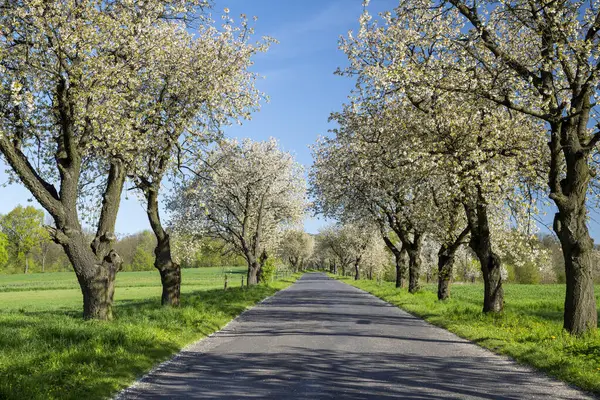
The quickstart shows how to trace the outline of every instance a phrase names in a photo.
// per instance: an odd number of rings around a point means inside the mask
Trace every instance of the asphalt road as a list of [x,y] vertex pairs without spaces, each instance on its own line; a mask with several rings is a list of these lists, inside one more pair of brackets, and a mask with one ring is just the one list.
[[444,330],[433,326],[360,290],[320,274],[307,274],[295,284],[243,314],[218,333],[184,350],[173,360],[164,364],[120,395],[119,399],[426,399],[587,399],[585,394],[479,347]]

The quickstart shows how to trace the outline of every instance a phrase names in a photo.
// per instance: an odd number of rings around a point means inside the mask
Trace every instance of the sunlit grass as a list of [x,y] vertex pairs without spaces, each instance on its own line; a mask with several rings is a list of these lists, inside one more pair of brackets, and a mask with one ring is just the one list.
[[210,334],[219,329],[245,309],[291,283],[293,278],[248,289],[233,287],[224,292],[221,282],[218,289],[193,285],[183,285],[182,306],[178,308],[164,308],[160,306],[160,294],[155,287],[134,286],[144,278],[138,280],[132,274],[130,287],[121,287],[116,290],[115,320],[110,322],[81,321],[81,293],[76,289],[5,292],[0,294],[8,296],[0,300],[0,399],[102,399],[129,385],[136,378],[186,345]]
[[[434,324],[445,328],[484,347],[488,348],[498,353],[508,355],[520,362],[542,369],[551,375],[589,391],[600,393],[600,333],[596,332],[587,336],[578,338],[566,333],[562,328],[563,306],[565,290],[564,285],[523,285],[509,284],[505,285],[505,311],[500,315],[485,315],[481,312],[483,297],[483,285],[457,284],[452,286],[452,298],[444,302],[437,301],[435,285],[426,285],[421,291],[414,295],[409,294],[406,289],[399,290],[395,288],[393,283],[386,282],[379,284],[373,281],[344,279],[345,282],[365,290]],[[600,310],[600,287],[596,287],[596,298]]]
[[[0,292],[5,292],[35,290],[80,289],[76,278],[74,272],[54,272],[52,273],[18,274],[12,275],[0,275]],[[240,278],[235,280],[236,285],[241,282],[241,277],[247,272],[247,267],[211,267],[205,268],[182,269],[182,280],[184,284],[189,286],[196,285],[204,285],[209,282],[223,284],[223,274],[227,274],[232,278]],[[158,270],[151,271],[133,272],[122,272],[117,274],[116,283],[116,287],[123,287],[160,286],[160,280]]]

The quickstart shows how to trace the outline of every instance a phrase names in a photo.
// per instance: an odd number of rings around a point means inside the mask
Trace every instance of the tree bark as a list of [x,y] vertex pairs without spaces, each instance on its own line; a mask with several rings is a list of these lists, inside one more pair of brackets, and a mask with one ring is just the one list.
[[456,253],[470,231],[470,227],[468,226],[453,240],[451,239],[442,244],[438,253],[438,300],[446,300],[450,298],[450,284],[452,277],[453,267]]
[[408,255],[405,247],[403,247],[400,242],[399,245],[395,244],[391,240],[388,235],[382,232],[382,236],[385,243],[388,248],[394,256],[395,260],[395,269],[396,273],[395,280],[395,287],[400,288],[404,286],[404,281],[403,279],[408,261],[407,259]]
[[357,263],[356,262],[354,267],[355,269],[355,276],[354,278],[355,280],[359,280],[360,279],[360,275],[359,264]]
[[395,255],[395,270],[396,274],[395,279],[395,287],[398,288],[402,288],[403,286],[403,272],[404,266],[403,261],[400,256],[401,255]]
[[116,270],[113,268],[104,268],[96,266],[96,273],[92,276],[78,276],[83,295],[84,308],[83,315],[84,319],[112,320],[113,316],[112,309],[113,299],[114,295]]
[[[589,166],[589,149],[582,148],[581,139],[587,137],[587,125],[590,110],[589,97],[585,93],[572,104],[580,111],[571,121],[551,125],[552,131],[550,144],[551,154],[551,169],[549,177],[551,192],[550,197],[557,204],[558,211],[555,215],[553,227],[561,243],[565,263],[566,291],[564,310],[564,328],[572,334],[579,335],[597,328],[598,320],[594,290],[592,257],[593,245],[587,226],[587,216],[586,197],[590,179],[592,175]],[[556,160],[562,151],[566,168],[566,176],[560,181],[561,164]]]
[[247,278],[247,286],[253,286],[257,284],[258,282],[258,276],[259,266],[260,268],[258,261],[254,260],[255,261],[250,262],[248,267]]
[[175,307],[180,305],[181,269],[179,264],[173,261],[171,247],[170,236],[163,227],[160,217],[158,203],[158,190],[157,185],[151,185],[145,188],[144,192],[147,202],[147,215],[151,226],[157,240],[157,244],[154,251],[155,257],[154,266],[160,273],[162,289],[161,302],[162,306],[173,306]]
[[161,278],[162,289],[161,302],[162,306],[169,306],[176,307],[180,305],[181,270],[178,264],[174,263],[169,265],[168,263],[162,265],[162,269],[158,267]]
[[475,207],[465,203],[465,211],[471,234],[469,245],[475,253],[480,261],[482,274],[484,282],[484,296],[483,313],[489,312],[496,313],[503,311],[504,303],[504,295],[500,270],[501,270],[501,262],[499,257],[492,249],[492,245],[487,212],[487,207],[481,194],[481,190],[478,188],[477,202]]
[[450,282],[452,274],[452,270],[454,259],[453,255],[449,256],[445,250],[440,249],[438,256],[438,293],[437,291],[438,300],[446,300],[450,298]]
[[114,292],[114,286],[116,274],[121,264],[121,260],[114,250],[108,253],[103,261],[99,261],[96,256],[91,250],[88,241],[83,232],[79,231],[72,231],[65,229],[70,236],[64,237],[59,233],[62,244],[66,254],[73,265],[83,294],[83,318],[88,319],[111,320],[113,315],[112,307]]
[[408,289],[410,293],[416,293],[420,289],[419,284],[419,280],[421,264],[421,259],[420,255],[421,251],[421,238],[415,240],[415,244],[407,249],[408,254],[409,258],[409,289]]
[[24,273],[27,274],[29,269],[29,264],[27,255],[25,255],[25,268]]
[[423,238],[424,238],[422,233],[415,230],[414,228],[410,229],[398,219],[397,214],[393,213],[387,213],[388,224],[397,235],[402,244],[402,250],[406,251],[408,255],[409,288],[409,293],[416,293],[419,289],[419,279],[421,263],[421,253]]
[[407,250],[403,247],[396,257],[396,288],[404,288],[406,284],[406,275],[408,268],[409,259]]

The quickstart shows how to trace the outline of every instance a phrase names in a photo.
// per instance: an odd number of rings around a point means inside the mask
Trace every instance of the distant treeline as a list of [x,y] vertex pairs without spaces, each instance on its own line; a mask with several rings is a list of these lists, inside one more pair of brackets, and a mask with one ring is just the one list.
[[[43,211],[31,206],[24,207],[18,206],[5,215],[0,215],[0,274],[34,273],[72,271],[72,267],[62,247],[51,240],[43,224],[52,225],[49,221],[44,221],[45,217]],[[156,238],[152,232],[147,230],[140,232],[120,237],[115,245],[115,249],[123,260],[123,271],[145,271],[154,269],[154,249],[156,245]],[[193,256],[181,261],[181,267],[186,268],[211,267],[218,266],[245,266],[245,260],[238,255],[223,252],[223,244],[213,239],[204,239]],[[94,238],[91,231],[90,238]]]

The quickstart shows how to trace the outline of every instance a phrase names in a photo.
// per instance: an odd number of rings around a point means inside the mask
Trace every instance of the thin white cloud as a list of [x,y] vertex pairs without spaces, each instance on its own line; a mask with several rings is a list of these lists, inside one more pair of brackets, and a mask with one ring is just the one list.
[[336,47],[338,36],[346,33],[349,26],[358,25],[362,1],[358,0],[333,1],[319,10],[319,11],[304,19],[295,21],[287,21],[268,34],[281,43],[273,47],[264,57],[270,59],[274,58],[285,59],[302,57],[322,50]]
[[334,1],[318,12],[307,19],[286,25],[285,29],[280,32],[283,36],[294,36],[318,32],[342,26],[346,26],[350,23],[358,21],[359,14],[356,12],[360,10],[361,0]]

